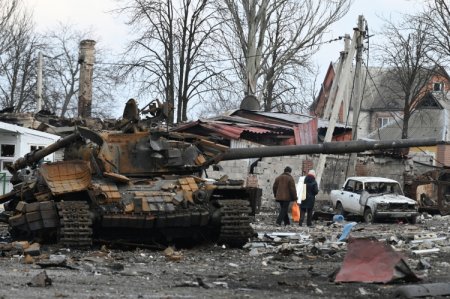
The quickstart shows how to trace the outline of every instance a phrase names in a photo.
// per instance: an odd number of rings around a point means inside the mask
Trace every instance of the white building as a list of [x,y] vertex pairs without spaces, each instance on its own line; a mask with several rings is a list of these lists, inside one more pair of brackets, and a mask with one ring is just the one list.
[[[60,136],[26,128],[8,123],[0,122],[0,194],[8,193],[11,190],[12,186],[9,182],[11,176],[6,167],[8,164],[12,164],[16,160],[33,150],[40,149],[49,145],[60,139]],[[44,161],[48,161],[53,162],[55,159],[54,154],[50,154],[44,158]]]

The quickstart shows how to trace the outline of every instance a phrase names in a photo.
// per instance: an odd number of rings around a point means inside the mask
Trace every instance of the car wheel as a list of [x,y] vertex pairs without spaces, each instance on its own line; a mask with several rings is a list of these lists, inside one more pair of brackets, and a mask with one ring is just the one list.
[[374,221],[374,217],[372,212],[370,208],[366,208],[364,212],[364,218],[365,222],[369,224],[369,223],[373,223]]
[[417,222],[417,216],[413,216],[409,219],[409,223],[412,224],[416,224]]
[[346,213],[341,203],[339,201],[336,205],[336,214],[343,215],[341,216],[346,216]]

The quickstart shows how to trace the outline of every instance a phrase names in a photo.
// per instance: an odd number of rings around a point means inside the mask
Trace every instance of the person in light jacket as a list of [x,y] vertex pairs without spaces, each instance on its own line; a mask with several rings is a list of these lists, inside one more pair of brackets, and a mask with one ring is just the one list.
[[310,227],[312,226],[312,218],[313,210],[315,202],[315,197],[318,193],[318,185],[315,178],[315,170],[310,170],[305,178],[304,183],[306,186],[306,199],[301,202],[300,209],[300,218],[299,225],[302,226],[305,216],[307,217],[306,222],[307,226]]
[[275,199],[280,205],[279,215],[278,216],[276,222],[279,226],[283,221],[285,226],[290,224],[290,220],[288,214],[289,210],[290,202],[297,201],[297,195],[295,183],[293,178],[291,175],[292,169],[288,166],[284,168],[284,173],[277,177],[273,185],[273,192]]

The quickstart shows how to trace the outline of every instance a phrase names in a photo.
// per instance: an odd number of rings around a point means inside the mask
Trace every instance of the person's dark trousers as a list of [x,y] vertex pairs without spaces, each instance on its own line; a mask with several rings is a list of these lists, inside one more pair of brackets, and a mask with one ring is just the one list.
[[312,226],[312,220],[313,208],[301,208],[300,211],[300,220],[299,224],[301,227],[305,218],[305,213],[306,215],[306,222],[307,226]]
[[282,221],[284,221],[284,225],[290,225],[290,219],[289,221],[288,211],[290,203],[289,201],[278,201],[280,205],[280,208],[278,217],[276,221],[277,225],[281,225]]

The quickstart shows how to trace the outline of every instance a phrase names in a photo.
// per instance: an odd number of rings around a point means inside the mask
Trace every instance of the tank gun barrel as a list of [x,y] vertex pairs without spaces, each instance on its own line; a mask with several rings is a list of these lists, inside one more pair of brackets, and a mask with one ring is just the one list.
[[381,150],[403,148],[426,146],[433,146],[439,144],[440,142],[433,138],[426,138],[424,139],[409,139],[387,140],[372,141],[362,140],[351,141],[331,142],[325,142],[321,144],[297,145],[275,146],[270,146],[258,148],[239,148],[231,149],[215,158],[216,163],[223,160],[233,160],[250,158],[284,156],[310,154],[337,154],[361,152],[368,150]]
[[65,147],[80,138],[80,133],[76,132],[58,140],[52,144],[40,150],[28,153],[25,156],[18,159],[11,165],[7,167],[9,172],[13,174],[17,171],[26,167],[31,166],[45,157],[50,154],[60,149]]

